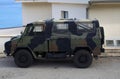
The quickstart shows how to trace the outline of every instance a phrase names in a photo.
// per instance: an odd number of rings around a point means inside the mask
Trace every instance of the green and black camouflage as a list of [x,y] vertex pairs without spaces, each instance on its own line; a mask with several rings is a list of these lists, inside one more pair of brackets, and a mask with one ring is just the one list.
[[[59,21],[60,20],[56,21],[50,20],[48,21],[40,21],[28,24],[26,27],[25,31],[20,38],[19,38],[15,40],[13,38],[11,45],[12,43],[12,45],[9,50],[10,53],[11,51],[11,54],[15,53],[16,50],[22,48],[26,48],[30,50],[35,53],[35,52],[39,53],[48,52],[71,52],[75,51],[76,48],[89,48],[94,55],[99,55],[101,53],[102,41],[101,42],[102,37],[100,31],[101,33],[100,29],[99,24],[97,20],[91,21],[88,20],[84,21],[65,20]],[[57,30],[55,26],[57,24],[68,24],[68,28],[67,30],[61,29],[63,30]],[[34,33],[33,31],[36,26],[40,26],[38,25],[43,25],[44,30],[43,31],[39,33],[39,32]],[[78,27],[80,23],[81,25],[81,29],[83,29],[79,31],[77,28],[77,25]],[[86,25],[84,24],[90,24],[94,26],[90,29],[88,28],[91,28]],[[83,28],[82,26],[83,24]]]
[[[75,53],[79,50],[83,49],[88,50],[91,54],[92,52],[93,56],[97,56],[99,55],[104,51],[102,46],[104,43],[104,32],[103,28],[99,26],[99,24],[98,20],[87,20],[83,21],[79,20],[41,20],[43,21],[32,22],[34,23],[27,24],[24,33],[18,38],[13,39],[9,42],[9,46],[6,45],[8,45],[6,41],[5,48],[6,53],[10,53],[9,54],[14,56],[17,51],[23,49],[28,50],[32,55],[35,59],[37,59],[41,57],[45,58],[54,57],[65,57],[68,55],[75,55]],[[59,55],[56,55],[57,54]]]

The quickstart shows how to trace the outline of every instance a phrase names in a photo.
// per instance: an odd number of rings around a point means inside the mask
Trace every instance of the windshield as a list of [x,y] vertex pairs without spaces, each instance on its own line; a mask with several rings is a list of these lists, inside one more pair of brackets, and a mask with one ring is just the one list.
[[33,25],[33,24],[28,24],[25,29],[24,33],[22,34],[27,35],[32,31]]

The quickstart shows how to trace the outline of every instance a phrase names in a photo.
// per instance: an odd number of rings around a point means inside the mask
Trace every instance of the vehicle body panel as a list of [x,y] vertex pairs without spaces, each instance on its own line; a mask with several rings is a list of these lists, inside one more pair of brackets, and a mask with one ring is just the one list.
[[[16,52],[18,48],[28,48],[32,53],[35,58],[37,58],[37,55],[41,55],[48,52],[49,53],[62,53],[71,52],[67,54],[73,54],[76,48],[88,48],[93,54],[94,55],[100,55],[102,46],[101,39],[101,35],[98,21],[97,20],[93,21],[81,21],[69,20],[65,20],[55,21],[52,20],[48,21],[40,21],[32,23],[27,25],[25,30],[21,37],[20,38],[15,40],[11,40],[11,49],[10,51],[12,56],[15,52]],[[38,29],[39,27],[43,30],[42,31]],[[58,29],[58,25],[60,30],[55,30]],[[89,22],[90,23],[93,24],[90,26]],[[89,25],[90,27],[88,27]],[[34,29],[36,28],[36,30]],[[35,30],[35,33],[34,31]]]

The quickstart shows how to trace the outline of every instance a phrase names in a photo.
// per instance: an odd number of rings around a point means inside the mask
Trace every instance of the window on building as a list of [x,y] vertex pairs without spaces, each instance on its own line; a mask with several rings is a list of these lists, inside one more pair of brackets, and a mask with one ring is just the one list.
[[109,46],[114,46],[114,41],[112,40],[106,40],[106,45]]
[[116,40],[117,44],[117,46],[120,46],[120,40]]
[[89,8],[86,8],[86,19],[90,18],[89,17]]
[[61,11],[61,17],[65,19],[68,19],[69,15],[68,11]]

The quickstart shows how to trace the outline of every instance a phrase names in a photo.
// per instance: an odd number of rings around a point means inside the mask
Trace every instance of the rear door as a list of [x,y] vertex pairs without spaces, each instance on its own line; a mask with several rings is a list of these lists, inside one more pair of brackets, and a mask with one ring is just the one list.
[[78,22],[74,23],[76,22],[71,22],[70,26],[71,28],[71,34],[72,32],[71,37],[71,47],[73,50],[77,47],[86,47],[90,46],[93,50],[94,49],[96,45],[94,41],[96,34],[95,30],[94,29],[93,24],[90,22]]

